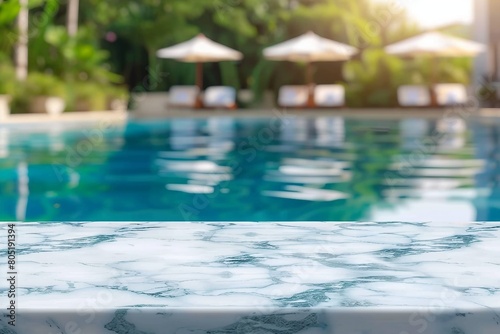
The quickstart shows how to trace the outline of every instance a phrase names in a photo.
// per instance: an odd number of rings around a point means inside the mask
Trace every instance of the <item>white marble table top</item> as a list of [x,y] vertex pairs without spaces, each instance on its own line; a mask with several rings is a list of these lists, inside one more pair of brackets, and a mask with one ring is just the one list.
[[[318,222],[290,223],[193,223],[149,222],[137,223],[94,222],[90,223],[16,223],[18,283],[18,310],[73,309],[86,301],[92,301],[95,310],[148,307],[173,309],[198,308],[264,309],[281,308],[332,309],[403,309],[407,308],[472,309],[500,309],[500,223],[324,223]],[[6,275],[6,247],[0,250],[1,275]],[[0,240],[7,240],[6,223],[0,223]],[[6,282],[2,278],[0,288],[5,290]]]

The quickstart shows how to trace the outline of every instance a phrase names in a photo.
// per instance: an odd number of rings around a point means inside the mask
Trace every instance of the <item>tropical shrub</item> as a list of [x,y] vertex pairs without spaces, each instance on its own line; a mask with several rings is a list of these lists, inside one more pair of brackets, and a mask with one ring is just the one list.
[[23,93],[30,97],[41,96],[51,96],[65,98],[66,94],[65,84],[61,80],[54,76],[49,74],[42,73],[36,72],[29,73],[29,74],[27,79],[23,86]]
[[91,82],[78,82],[70,86],[68,90],[68,110],[73,111],[81,111],[102,110],[106,109],[106,94],[103,89],[102,85]]
[[2,57],[0,57],[0,95],[14,95],[17,87],[16,82],[15,71],[9,60]]
[[28,112],[30,103],[37,97],[58,97],[66,99],[66,92],[65,84],[59,79],[53,75],[37,72],[31,72],[28,76],[25,82],[19,85],[13,97],[12,106],[12,113],[24,113]]
[[344,77],[348,84],[346,88],[346,98],[348,106],[359,107],[365,106],[374,107],[384,107],[396,105],[396,87],[411,80],[404,71],[404,64],[402,60],[388,55],[381,49],[371,49],[363,52],[360,60],[354,60],[345,64],[343,70]]

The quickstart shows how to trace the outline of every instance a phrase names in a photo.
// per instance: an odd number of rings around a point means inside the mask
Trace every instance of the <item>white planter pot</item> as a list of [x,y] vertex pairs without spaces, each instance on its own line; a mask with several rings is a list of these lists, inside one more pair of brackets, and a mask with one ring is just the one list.
[[60,115],[64,111],[65,107],[65,102],[63,98],[57,97],[43,96],[35,97],[32,101],[30,105],[30,112],[35,113],[46,113],[53,116]]
[[7,118],[10,114],[10,109],[9,105],[11,98],[9,95],[0,95],[0,119],[2,119]]

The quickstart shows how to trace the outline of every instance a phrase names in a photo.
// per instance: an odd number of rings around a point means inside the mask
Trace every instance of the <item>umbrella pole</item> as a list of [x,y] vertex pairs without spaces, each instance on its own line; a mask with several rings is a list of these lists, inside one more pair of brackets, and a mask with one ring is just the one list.
[[437,105],[437,97],[433,88],[434,84],[438,83],[437,82],[437,58],[435,57],[431,57],[430,62],[431,60],[430,69],[431,74],[430,79],[430,87],[431,105],[434,107],[438,106]]
[[308,99],[307,106],[310,108],[314,107],[314,94],[313,75],[313,67],[311,62],[307,62],[306,75],[306,81],[308,88],[309,93],[308,95]]
[[202,103],[201,96],[203,89],[203,63],[199,62],[197,63],[196,64],[196,85],[199,89],[199,93],[196,100],[195,107],[196,109],[202,108]]
[[436,57],[432,57],[431,60],[431,84],[436,84],[439,78],[438,77],[438,68],[437,59]]

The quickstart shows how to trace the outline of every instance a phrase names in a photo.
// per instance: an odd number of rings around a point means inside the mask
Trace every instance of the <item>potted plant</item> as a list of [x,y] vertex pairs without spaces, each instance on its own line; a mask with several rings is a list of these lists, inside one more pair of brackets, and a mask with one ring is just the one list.
[[10,113],[10,103],[12,96],[15,92],[16,83],[15,78],[15,74],[14,70],[10,64],[1,62],[0,65],[0,119],[7,117]]
[[34,113],[47,113],[51,115],[59,115],[64,111],[66,104],[65,99],[66,93],[64,84],[60,80],[53,76],[41,73],[33,73],[29,74],[25,84],[25,92],[30,99],[29,104],[29,112]]

